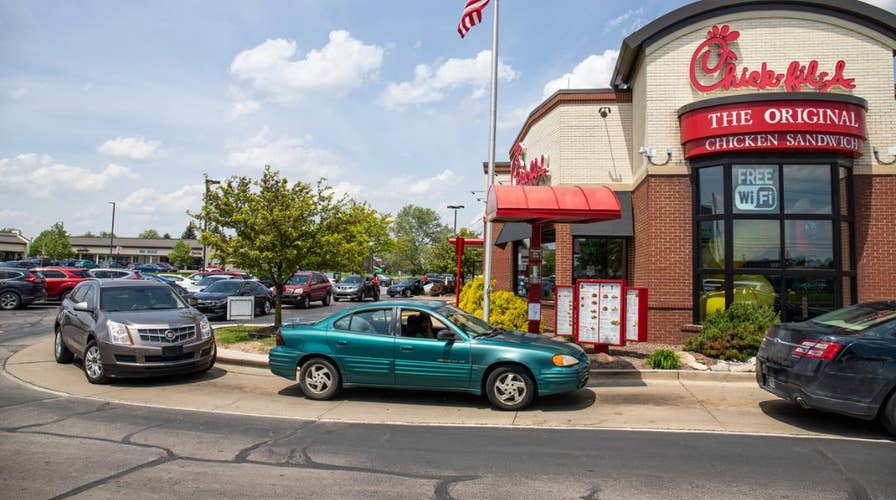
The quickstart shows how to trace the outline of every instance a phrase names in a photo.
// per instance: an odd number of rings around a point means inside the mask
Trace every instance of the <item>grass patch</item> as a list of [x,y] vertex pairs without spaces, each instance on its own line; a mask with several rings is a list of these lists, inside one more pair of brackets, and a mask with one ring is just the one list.
[[275,346],[275,337],[264,337],[257,339],[250,338],[248,334],[256,332],[259,328],[254,326],[229,326],[215,329],[215,336],[218,344],[224,346],[245,342],[259,342],[269,347]]
[[650,367],[656,369],[677,369],[681,368],[680,360],[674,351],[666,349],[659,349],[646,358],[646,364]]

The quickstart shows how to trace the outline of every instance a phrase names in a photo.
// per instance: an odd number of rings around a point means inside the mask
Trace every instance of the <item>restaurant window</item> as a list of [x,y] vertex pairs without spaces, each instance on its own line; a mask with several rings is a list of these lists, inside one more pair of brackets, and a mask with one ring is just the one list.
[[695,191],[694,262],[694,321],[701,322],[709,314],[723,310],[732,303],[746,301],[774,307],[785,321],[800,321],[850,303],[855,296],[855,288],[851,222],[851,173],[849,167],[829,161],[763,162],[695,165],[693,179]]
[[[541,225],[541,239],[542,263],[538,278],[541,284],[541,300],[554,300],[554,289],[556,282],[556,233],[553,225]],[[518,296],[528,297],[528,293],[530,281],[528,262],[530,247],[530,239],[527,238],[514,243],[514,255],[513,259],[515,280],[514,291]]]
[[577,237],[573,239],[573,282],[577,279],[624,279],[626,272],[626,242],[624,238],[595,236],[597,237]]

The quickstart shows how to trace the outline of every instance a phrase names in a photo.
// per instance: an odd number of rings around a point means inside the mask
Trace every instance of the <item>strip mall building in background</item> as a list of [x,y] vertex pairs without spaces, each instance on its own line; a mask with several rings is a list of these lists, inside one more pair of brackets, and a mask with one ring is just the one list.
[[[649,340],[679,342],[708,314],[740,300],[775,306],[785,320],[799,320],[858,301],[896,298],[896,108],[893,55],[896,48],[896,15],[854,0],[754,1],[708,0],[679,8],[624,39],[609,89],[558,91],[532,111],[516,138],[510,161],[497,164],[497,182],[560,185],[610,185],[623,205],[623,219],[592,224],[559,224],[543,227],[542,319],[550,330],[553,320],[553,286],[573,284],[577,278],[616,278],[649,289]],[[498,287],[525,295],[529,224],[496,224],[493,275]]]

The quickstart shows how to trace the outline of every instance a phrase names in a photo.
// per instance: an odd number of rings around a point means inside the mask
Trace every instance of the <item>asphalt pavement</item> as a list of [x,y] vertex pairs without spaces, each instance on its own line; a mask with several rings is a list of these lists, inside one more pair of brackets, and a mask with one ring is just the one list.
[[[645,430],[631,431],[440,425],[378,425],[185,410],[117,403],[42,391],[22,383],[6,373],[6,362],[11,354],[51,336],[52,308],[31,308],[9,314],[0,312],[0,357],[4,370],[0,382],[0,490],[6,498],[130,497],[135,498],[181,497],[362,498],[824,498],[896,498],[896,445],[891,440],[838,438],[836,431],[823,436],[801,437]],[[193,380],[166,378],[141,383],[175,391]],[[811,418],[832,420],[843,432],[857,421],[815,414]],[[414,396],[386,396],[396,407]],[[645,409],[664,405],[664,401],[640,400]],[[216,368],[207,376],[225,379],[229,373]],[[447,411],[452,400],[435,406]],[[810,425],[796,417],[796,425]]]

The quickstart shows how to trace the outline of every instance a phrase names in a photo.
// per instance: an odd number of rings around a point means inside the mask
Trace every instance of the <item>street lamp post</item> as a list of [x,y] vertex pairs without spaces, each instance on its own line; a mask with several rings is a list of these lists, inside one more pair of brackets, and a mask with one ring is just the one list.
[[454,231],[453,233],[456,237],[457,233],[457,210],[465,208],[464,205],[448,205],[447,208],[450,209],[454,210]]
[[107,203],[112,204],[112,215],[110,237],[109,256],[109,260],[112,261],[114,242],[114,238],[115,216],[116,202],[111,201]]
[[[205,188],[203,200],[203,212],[206,208],[207,198],[209,191],[209,186],[222,183],[217,180],[209,179],[207,173],[203,173],[204,179],[204,186]],[[203,248],[202,257],[202,264],[203,270],[207,268],[207,246],[203,241],[202,250]],[[203,217],[203,231],[207,233],[208,227],[207,215]]]

